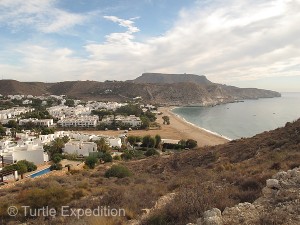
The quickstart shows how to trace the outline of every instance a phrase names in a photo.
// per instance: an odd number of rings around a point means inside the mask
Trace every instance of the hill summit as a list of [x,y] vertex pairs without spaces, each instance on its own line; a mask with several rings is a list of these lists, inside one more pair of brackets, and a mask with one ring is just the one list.
[[172,74],[154,73],[143,73],[143,74],[132,81],[135,83],[155,83],[166,84],[166,83],[170,84],[175,83],[190,82],[200,84],[206,84],[204,85],[212,84],[212,82],[207,79],[206,76],[202,75],[189,74],[183,73],[185,74]]

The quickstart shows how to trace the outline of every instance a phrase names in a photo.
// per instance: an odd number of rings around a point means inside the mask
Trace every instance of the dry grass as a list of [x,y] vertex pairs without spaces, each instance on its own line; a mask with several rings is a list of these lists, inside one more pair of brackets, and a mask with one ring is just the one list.
[[[251,139],[244,139],[213,147],[205,147],[197,150],[181,152],[164,157],[153,157],[143,160],[122,162],[133,172],[133,176],[124,178],[105,178],[106,165],[102,165],[93,170],[71,172],[61,177],[51,177],[21,184],[18,184],[9,191],[0,190],[0,221],[10,222],[6,210],[9,205],[20,205],[26,202],[38,206],[44,205],[43,198],[48,196],[46,192],[40,191],[53,189],[51,193],[63,192],[65,196],[59,196],[50,203],[59,205],[66,204],[78,208],[94,208],[107,205],[126,209],[126,216],[113,221],[108,218],[96,218],[92,221],[88,220],[88,224],[122,224],[131,219],[136,219],[141,215],[144,208],[152,208],[160,197],[171,192],[177,193],[176,198],[163,209],[154,212],[148,220],[142,223],[147,224],[184,224],[195,221],[206,210],[213,207],[223,208],[241,202],[247,201],[251,202],[260,196],[261,189],[265,184],[265,180],[269,178],[279,170],[287,170],[300,164],[300,120],[293,124],[289,124],[284,128],[258,135]],[[33,224],[48,224],[41,218],[34,219],[26,218],[18,218],[22,221],[28,220]],[[61,217],[53,219],[52,224],[72,224],[70,220],[63,222]],[[261,224],[272,224],[272,219],[261,220]]]

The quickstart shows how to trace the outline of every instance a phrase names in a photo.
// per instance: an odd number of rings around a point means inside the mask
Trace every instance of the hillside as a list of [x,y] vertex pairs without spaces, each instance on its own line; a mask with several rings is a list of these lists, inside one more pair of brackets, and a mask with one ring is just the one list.
[[[51,224],[137,224],[154,225],[159,224],[184,225],[190,222],[194,223],[203,216],[205,211],[218,208],[227,222],[226,224],[239,224],[248,220],[247,215],[258,205],[253,214],[257,223],[246,223],[250,224],[299,224],[298,210],[300,206],[297,195],[300,186],[298,177],[288,180],[288,174],[300,173],[288,171],[300,165],[300,119],[292,123],[288,123],[283,127],[248,138],[232,141],[226,144],[212,147],[207,147],[160,156],[155,156],[141,160],[122,162],[115,161],[114,163],[121,164],[132,170],[133,176],[122,178],[105,178],[104,174],[111,164],[100,165],[96,169],[73,172],[64,176],[43,178],[17,185],[8,190],[0,190],[0,217],[3,221],[16,220],[33,224],[48,224],[49,218],[40,217],[36,218],[26,218],[22,217],[12,218],[7,216],[7,206],[12,205],[20,206],[24,204],[33,207],[42,207],[46,205],[52,207],[67,205],[73,208],[96,208],[100,205],[126,209],[126,217],[107,218],[99,217],[82,217],[78,219],[74,217],[59,217],[51,218]],[[267,183],[268,189],[264,189],[267,180],[280,171],[287,171],[273,178],[284,181],[279,186],[273,187],[274,183]],[[253,207],[249,204],[236,204],[245,202],[253,203]],[[238,214],[239,210],[246,214]],[[273,209],[278,211],[275,215]]]
[[134,80],[132,81],[135,83],[150,83],[169,84],[176,83],[189,82],[199,84],[208,85],[213,83],[204,76],[203,75],[185,74],[172,74],[152,73],[143,73],[142,75]]
[[152,79],[160,82],[156,83],[147,83],[125,82],[118,81],[110,82],[84,81],[69,81],[54,83],[28,82],[21,82],[13,80],[0,80],[0,94],[24,94],[41,95],[45,94],[64,95],[75,98],[87,100],[118,101],[127,101],[139,96],[146,102],[154,104],[171,105],[214,105],[222,103],[233,102],[238,100],[276,97],[280,97],[280,93],[266,90],[251,88],[240,88],[212,83],[207,80],[205,76],[190,75],[186,74],[181,75],[177,74],[171,79],[174,75],[150,74],[145,74],[136,80],[144,80],[144,78],[159,77],[159,79]]
[[46,94],[48,93],[47,89],[50,84],[48,84],[40,82],[21,82],[14,80],[0,80],[0,94],[4,95],[15,94],[34,95],[41,95]]

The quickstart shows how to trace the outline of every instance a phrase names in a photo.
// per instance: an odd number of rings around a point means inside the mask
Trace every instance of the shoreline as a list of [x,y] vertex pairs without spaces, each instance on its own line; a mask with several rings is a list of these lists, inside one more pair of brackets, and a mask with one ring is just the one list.
[[186,123],[199,129],[212,134],[220,137],[225,139],[229,141],[234,140],[232,139],[231,139],[223,135],[213,131],[206,129],[195,124],[186,120],[185,118],[173,112],[173,109],[179,108],[181,107],[172,107],[168,109],[169,112],[180,119]]
[[221,135],[211,131],[198,126],[186,120],[182,117],[171,111],[177,107],[165,107],[158,109],[164,114],[162,115],[166,115],[170,117],[170,125],[166,125],[172,127],[172,128],[182,135],[182,139],[185,139],[189,138],[193,139],[197,141],[199,147],[202,147],[207,145],[211,146],[212,145],[224,144],[230,141],[230,139]]
[[[174,107],[161,107],[157,110],[163,113],[161,115],[157,115],[157,119],[156,122],[160,124],[161,128],[160,129],[138,130],[134,130],[128,131],[127,135],[140,136],[152,135],[150,136],[160,135],[162,139],[174,139],[172,140],[192,139],[197,141],[198,147],[211,146],[222,144],[226,143],[230,141],[225,137],[220,135],[204,129],[193,124],[187,121],[176,114],[170,111]],[[76,132],[81,132],[91,134],[107,136],[118,136],[124,133],[123,129],[119,131],[114,130],[110,130],[106,131],[102,130],[95,131],[79,130]],[[163,122],[162,116],[169,116],[170,120],[170,125],[164,125]]]

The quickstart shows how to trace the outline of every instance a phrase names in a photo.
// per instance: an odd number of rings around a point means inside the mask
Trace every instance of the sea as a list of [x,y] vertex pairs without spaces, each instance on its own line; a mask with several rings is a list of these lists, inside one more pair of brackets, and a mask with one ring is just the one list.
[[300,93],[281,93],[282,97],[272,98],[263,98],[255,100],[245,100],[242,102],[231,103],[219,105],[212,107],[176,107],[171,111],[190,123],[214,133],[218,134],[232,140],[244,137],[251,137],[257,134],[284,126],[287,122],[291,122],[300,118]]

